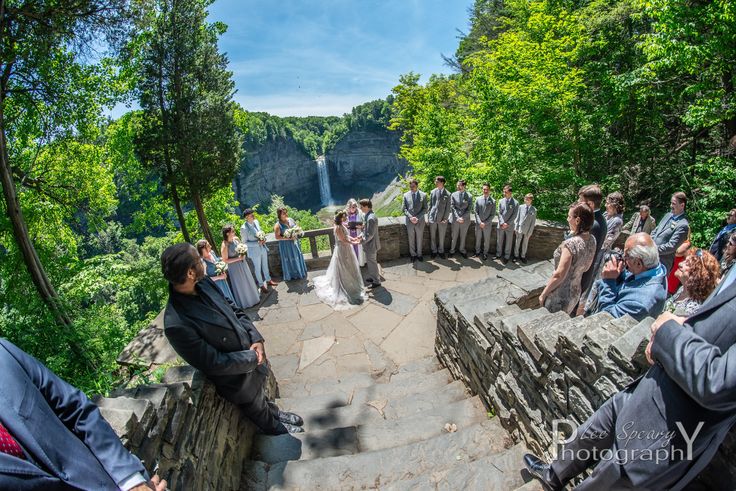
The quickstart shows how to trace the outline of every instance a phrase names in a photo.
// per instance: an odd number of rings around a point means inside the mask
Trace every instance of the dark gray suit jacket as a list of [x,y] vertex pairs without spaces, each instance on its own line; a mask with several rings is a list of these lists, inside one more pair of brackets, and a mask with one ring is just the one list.
[[[733,368],[736,363],[736,282],[717,296],[707,301],[696,314],[688,318],[683,327],[673,321],[666,322],[655,335],[652,353],[657,362],[641,379],[632,384],[633,392],[617,419],[617,435],[627,423],[633,421],[633,427],[626,429],[626,436],[637,430],[674,432],[673,444],[678,448],[686,448],[682,434],[677,425],[679,421],[690,439],[698,430],[699,423],[704,422],[692,444],[692,462],[680,459],[678,454],[671,462],[668,458],[658,462],[639,459],[622,465],[633,484],[652,489],[681,489],[701,471],[711,459],[736,419],[736,372]],[[617,438],[618,447],[645,448],[649,440],[631,440],[627,445],[622,438]]]
[[686,214],[677,221],[672,221],[672,213],[667,213],[662,219],[657,227],[652,231],[651,235],[658,247],[660,262],[666,267],[668,272],[672,269],[677,248],[686,240],[690,229],[688,220]]
[[164,333],[174,349],[185,361],[205,374],[213,383],[222,397],[236,404],[250,401],[268,376],[268,370],[265,364],[258,366],[256,352],[250,349],[252,343],[264,341],[262,337],[244,311],[222,295],[215,283],[210,278],[206,277],[197,284],[199,296],[206,296],[214,304],[210,305],[199,298],[194,298],[179,293],[170,288],[169,301],[164,312]]
[[118,484],[136,473],[145,471],[140,461],[126,450],[110,426],[102,417],[97,407],[80,391],[58,377],[41,363],[5,339],[0,339],[0,372],[2,379],[0,386],[0,421],[26,452],[26,461],[0,452],[0,490],[62,490],[77,489],[100,490],[119,490]]

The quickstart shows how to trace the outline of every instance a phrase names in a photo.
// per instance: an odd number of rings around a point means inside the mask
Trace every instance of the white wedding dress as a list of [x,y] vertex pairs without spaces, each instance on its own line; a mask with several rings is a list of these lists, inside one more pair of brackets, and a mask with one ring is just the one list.
[[313,281],[315,288],[315,292],[321,301],[337,310],[347,309],[359,304],[367,299],[366,290],[364,286],[356,256],[351,243],[346,239],[349,235],[347,228],[343,225],[335,225],[334,230],[336,243],[329,266],[325,275],[315,277]]

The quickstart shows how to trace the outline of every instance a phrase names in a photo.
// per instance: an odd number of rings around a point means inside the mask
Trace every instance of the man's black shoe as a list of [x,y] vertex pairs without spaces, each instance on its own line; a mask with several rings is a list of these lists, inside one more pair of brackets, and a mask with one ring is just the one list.
[[527,264],[528,261],[527,260],[525,257],[523,257],[519,260],[524,264]]
[[467,253],[464,253],[462,252],[460,253],[463,258],[467,259],[468,257]]
[[368,286],[369,289],[373,289],[377,288],[381,286],[381,285],[382,284],[373,282],[368,285]]
[[453,258],[455,253],[453,252],[449,252],[451,253],[447,254],[448,259],[449,258]]
[[410,262],[413,263],[416,261],[416,256],[411,256],[410,258]]
[[424,260],[423,255],[422,257],[421,255],[417,257],[417,260],[421,262],[425,261]]
[[285,428],[287,429],[288,433],[301,433],[305,431],[302,427],[294,425],[287,423],[282,423]]
[[448,257],[446,253],[440,253],[441,258],[443,259],[447,259]]
[[304,423],[303,419],[298,415],[294,413],[279,410],[278,417],[279,421],[292,425],[298,426],[302,426]]
[[437,255],[437,253],[433,252],[431,254],[431,259],[436,259]]
[[504,265],[508,264],[509,260],[508,258],[504,258],[503,257],[502,262]]
[[488,260],[488,256],[487,254],[484,254],[483,253],[482,258],[484,261]]
[[551,476],[550,465],[546,463],[534,455],[532,454],[525,454],[523,459],[526,468],[531,475],[532,476],[540,481],[545,489],[549,491],[559,491],[563,489],[563,486],[558,482],[551,482],[550,477],[557,481],[557,479],[553,476]]

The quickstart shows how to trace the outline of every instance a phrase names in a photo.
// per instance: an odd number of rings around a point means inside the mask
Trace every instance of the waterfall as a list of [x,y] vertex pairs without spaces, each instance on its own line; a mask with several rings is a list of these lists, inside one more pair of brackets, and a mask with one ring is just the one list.
[[329,174],[329,172],[326,161],[324,156],[319,156],[316,160],[318,169],[319,185],[321,202],[323,206],[329,206],[333,204],[333,199],[331,193]]

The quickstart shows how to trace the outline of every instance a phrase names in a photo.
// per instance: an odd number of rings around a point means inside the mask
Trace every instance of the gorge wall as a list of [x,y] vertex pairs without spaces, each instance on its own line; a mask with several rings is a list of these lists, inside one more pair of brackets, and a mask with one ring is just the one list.
[[[317,164],[298,142],[289,136],[266,140],[263,144],[253,148],[246,147],[241,167],[233,182],[236,198],[243,208],[258,204],[268,205],[272,194],[282,195],[289,206],[316,211],[321,208]],[[336,203],[343,203],[350,197],[368,197],[385,189],[396,175],[406,173],[407,162],[398,156],[400,147],[399,134],[385,130],[355,130],[347,133],[325,156],[329,172],[333,198]]]

